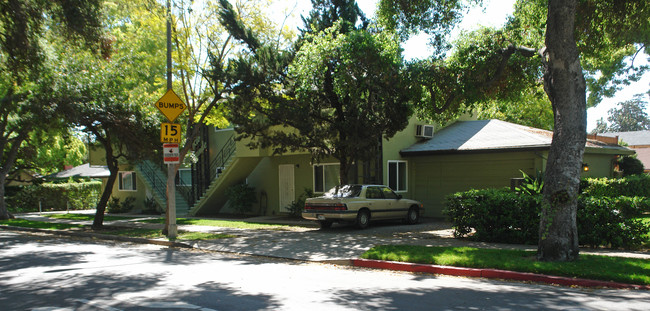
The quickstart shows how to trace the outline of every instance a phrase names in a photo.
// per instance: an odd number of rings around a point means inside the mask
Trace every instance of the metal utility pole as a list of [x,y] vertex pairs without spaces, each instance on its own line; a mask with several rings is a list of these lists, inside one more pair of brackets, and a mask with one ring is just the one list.
[[[175,168],[176,164],[168,164],[167,183],[167,204],[165,228],[168,239],[176,239],[177,235],[175,192],[175,176],[176,172]],[[172,60],[171,51],[172,47],[171,42],[171,0],[167,0],[167,21],[166,25],[167,41],[167,91],[172,90]]]

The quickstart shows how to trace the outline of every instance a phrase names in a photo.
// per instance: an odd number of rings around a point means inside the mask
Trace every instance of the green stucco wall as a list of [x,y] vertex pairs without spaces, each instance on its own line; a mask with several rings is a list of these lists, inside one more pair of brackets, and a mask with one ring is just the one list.
[[506,187],[510,185],[510,179],[522,177],[521,170],[529,174],[535,174],[536,170],[542,170],[542,156],[533,152],[513,152],[511,153],[457,154],[420,156],[408,158],[409,172],[410,198],[421,201],[425,208],[425,216],[432,217],[443,217],[444,197],[449,194],[474,188],[479,189],[483,188]]
[[[144,183],[141,178],[140,174],[136,173],[136,191],[119,190],[119,175],[114,184],[111,197],[120,199],[120,201],[124,201],[128,197],[135,197],[134,208],[136,210],[141,210],[144,206],[144,202],[146,195],[148,191]],[[122,164],[119,167],[119,171],[136,171],[132,165]],[[107,182],[107,178],[102,178],[102,192]]]
[[[313,170],[310,162],[312,158],[308,155],[294,155],[290,156],[281,156],[267,157],[263,158],[247,179],[248,184],[255,188],[259,202],[254,206],[253,211],[262,215],[271,215],[286,214],[287,212],[284,206],[280,206],[279,171],[279,166],[288,164],[293,165],[294,171],[294,199],[296,199],[303,193],[306,188],[313,189]],[[262,192],[266,193],[266,197],[262,195]]]

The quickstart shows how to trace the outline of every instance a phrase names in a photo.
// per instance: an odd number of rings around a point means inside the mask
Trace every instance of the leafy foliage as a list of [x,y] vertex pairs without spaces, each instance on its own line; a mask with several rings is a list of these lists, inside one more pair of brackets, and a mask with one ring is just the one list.
[[445,1],[435,1],[431,0],[415,1],[406,1],[380,0],[378,6],[376,14],[377,14],[378,23],[382,26],[398,32],[403,40],[407,39],[409,35],[415,34],[422,31],[432,36],[430,43],[433,49],[434,56],[441,56],[449,47],[446,37],[457,23],[461,20],[462,16],[471,4],[481,3],[481,0],[459,1],[461,0]]
[[83,164],[86,159],[87,151],[84,142],[67,128],[45,128],[36,130],[30,134],[29,139],[25,141],[14,167],[14,169],[26,169],[44,175],[54,173],[63,170],[66,165],[75,166]]
[[521,185],[515,188],[515,192],[531,195],[537,195],[542,194],[544,184],[542,172],[538,171],[536,177],[532,177],[526,174],[525,172],[521,171],[523,177],[523,181]]
[[107,205],[107,212],[110,213],[126,213],[132,211],[135,206],[134,203],[136,199],[135,197],[129,196],[131,197],[127,197],[121,202],[120,203],[120,199],[116,197],[112,197],[108,204]]
[[614,198],[622,196],[634,197],[635,196],[646,197],[650,198],[650,175],[646,174],[639,174],[623,177],[625,178],[589,178],[581,180],[581,192],[583,195],[595,197],[609,197]]
[[144,201],[142,213],[145,214],[160,214],[164,211],[163,210],[158,204],[153,197],[146,197]]
[[100,1],[95,0],[71,3],[74,1],[40,1],[11,0],[0,2],[0,78],[0,219],[10,218],[4,199],[5,176],[11,172],[25,142],[35,128],[51,128],[64,127],[58,107],[64,94],[54,92],[53,73],[48,64],[49,54],[46,47],[51,43],[67,39],[84,39],[82,40],[68,40],[94,47],[98,47],[101,41],[100,22]]
[[647,235],[650,230],[650,226],[633,217],[639,217],[644,210],[649,210],[650,203],[647,198],[637,198],[620,197],[616,198],[600,197],[584,197],[579,201],[577,219],[579,239],[581,244],[593,247],[604,246],[631,248],[637,247],[646,243],[648,239]]
[[314,196],[314,192],[310,189],[306,188],[303,193],[301,193],[297,199],[291,202],[288,207],[287,207],[291,216],[297,218],[301,217],[302,212],[304,209],[305,202],[307,198],[315,197]]
[[230,206],[239,214],[243,215],[249,212],[252,208],[252,204],[257,202],[257,198],[256,196],[255,189],[244,183],[240,183],[232,186],[227,189],[225,194],[229,201]]
[[[247,43],[250,53],[231,62],[228,69],[228,81],[226,88],[231,89],[233,96],[227,105],[230,111],[229,119],[240,126],[236,128],[240,139],[250,138],[249,148],[271,148],[277,154],[293,151],[311,151],[316,161],[329,156],[339,159],[341,183],[345,183],[352,163],[374,157],[376,148],[382,138],[390,138],[398,131],[405,127],[410,114],[408,81],[403,74],[403,64],[398,43],[390,32],[375,33],[355,27],[350,20],[355,18],[346,13],[329,28],[320,32],[307,32],[297,44],[295,52],[279,50],[267,45],[258,46],[252,32],[242,29],[232,11],[225,6],[221,17],[236,38]],[[356,12],[354,8],[344,7],[354,2],[333,2],[330,9],[319,7],[323,21],[326,25],[331,12]]]
[[638,158],[631,156],[624,156],[618,161],[619,167],[623,173],[623,176],[627,176],[640,174],[644,174],[644,165]]
[[[471,239],[480,241],[510,243],[535,244],[538,240],[538,228],[541,206],[541,196],[537,194],[518,194],[505,189],[483,189],[466,191],[447,196],[446,213],[455,226],[454,236],[461,236],[469,235]],[[577,217],[577,226],[580,244],[596,247],[601,246],[634,248],[647,243],[650,226],[637,219],[645,212],[650,211],[650,200],[646,197],[631,197],[621,196],[611,197],[582,195],[578,202]]]
[[69,209],[79,210],[95,208],[101,192],[102,183],[98,181],[91,181],[89,182],[46,183],[40,185],[18,186],[7,196],[7,204],[10,211],[15,212],[34,212],[39,211],[39,202],[43,211],[59,211]]
[[619,103],[620,108],[613,108],[608,111],[608,124],[601,119],[599,121],[595,132],[599,133],[610,132],[618,132],[635,131],[650,130],[650,119],[645,111],[646,105],[647,103],[644,98],[645,94],[637,94],[633,99]]
[[536,244],[538,239],[539,217],[541,209],[541,196],[518,194],[507,189],[486,189],[482,190],[472,190],[456,193],[447,197],[445,212],[454,225],[454,235],[458,237],[466,235],[474,231],[471,238],[480,241],[510,243]]

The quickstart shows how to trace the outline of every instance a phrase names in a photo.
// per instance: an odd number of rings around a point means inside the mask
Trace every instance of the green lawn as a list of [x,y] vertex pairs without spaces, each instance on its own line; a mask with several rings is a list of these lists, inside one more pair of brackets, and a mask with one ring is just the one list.
[[52,223],[48,222],[36,221],[32,221],[23,219],[15,218],[17,219],[4,220],[0,220],[0,226],[1,224],[20,227],[36,228],[43,229],[60,230],[76,228],[81,228],[85,227],[84,225],[74,224]]
[[[90,221],[94,220],[95,214],[83,214],[67,213],[65,214],[45,214],[41,216],[52,218],[60,219],[77,220],[81,220]],[[127,220],[137,218],[130,216],[122,216],[104,215],[104,221]]]
[[[21,227],[56,230],[77,229],[88,229],[90,232],[90,227],[85,225],[75,224],[67,224],[38,221],[33,221],[22,219],[13,219],[9,220],[0,221],[0,225],[7,225]],[[105,234],[133,237],[156,239],[154,238],[165,238],[160,229],[132,228],[116,229],[106,228],[95,232]],[[237,236],[226,234],[210,233],[183,231],[179,231],[177,239],[184,240],[207,240],[228,238],[232,238]]]
[[476,268],[488,268],[553,275],[637,284],[650,285],[650,260],[644,259],[588,255],[581,255],[578,261],[561,263],[549,262],[540,262],[536,260],[536,252],[532,251],[481,249],[465,247],[436,247],[397,245],[385,245],[372,248],[362,255],[362,258],[417,263]]
[[[153,239],[160,238],[166,238],[159,229],[131,228],[127,228],[129,229],[108,230],[102,233],[106,234],[133,237]],[[201,232],[179,231],[177,239],[184,240],[208,240],[228,238],[232,238],[236,236],[228,234],[224,234],[208,233]]]
[[[257,223],[248,222],[244,221],[228,220],[200,219],[177,218],[176,223],[179,225],[197,225],[204,226],[225,227],[229,228],[252,229],[262,229],[283,230],[287,230],[296,226],[271,224]],[[158,218],[156,219],[151,219],[143,220],[140,222],[153,223],[164,223],[164,218]]]

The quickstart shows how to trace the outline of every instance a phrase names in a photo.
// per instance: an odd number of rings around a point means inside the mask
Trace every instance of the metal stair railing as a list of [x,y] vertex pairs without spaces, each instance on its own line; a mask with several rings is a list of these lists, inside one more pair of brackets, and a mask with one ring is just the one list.
[[175,189],[183,196],[188,204],[188,208],[191,208],[194,204],[196,200],[195,199],[192,192],[192,186],[187,184],[180,178],[180,174],[177,173],[177,175],[175,179],[176,185]]
[[235,135],[233,134],[228,140],[213,160],[210,165],[210,179],[211,181],[215,180],[218,176],[217,175],[217,168],[225,168],[227,161],[231,159],[236,149]]
[[[160,168],[157,167],[149,161],[140,162],[142,169],[142,171],[150,182],[153,189],[166,201],[167,196],[166,192],[167,186],[167,181],[165,177],[164,181],[159,175],[166,175],[164,164],[161,164]],[[188,185],[177,179],[175,181],[177,186],[176,188],[177,192],[181,194],[186,201],[190,206],[194,203],[194,200],[190,200],[191,196],[189,194],[191,190]]]
[[158,174],[155,167],[148,161],[141,161],[140,164],[142,172],[145,176],[147,180],[151,183],[151,187],[156,191],[159,196],[166,200],[166,180],[162,180]]

